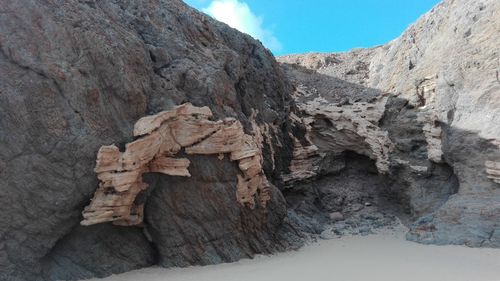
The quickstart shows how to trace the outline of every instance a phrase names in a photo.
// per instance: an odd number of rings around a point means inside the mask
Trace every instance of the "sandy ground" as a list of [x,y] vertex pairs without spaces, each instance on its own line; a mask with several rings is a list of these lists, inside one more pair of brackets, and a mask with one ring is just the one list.
[[358,236],[343,237],[338,239],[320,241],[307,246],[297,251],[269,256],[260,256],[252,260],[243,260],[237,263],[178,269],[149,268],[101,279],[91,280],[122,281],[212,281],[244,281],[249,280],[296,281],[335,280],[342,281],[475,281],[500,281],[500,249],[476,249],[459,246],[426,246],[404,240],[404,232],[399,230],[362,237]]

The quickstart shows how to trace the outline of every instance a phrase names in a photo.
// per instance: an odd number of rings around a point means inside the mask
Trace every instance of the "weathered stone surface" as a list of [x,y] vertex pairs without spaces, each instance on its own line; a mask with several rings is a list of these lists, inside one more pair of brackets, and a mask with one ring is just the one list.
[[148,223],[146,227],[159,252],[158,264],[165,267],[176,266],[203,265],[225,262],[232,262],[242,258],[254,257],[255,253],[270,253],[290,247],[280,234],[280,224],[286,214],[285,201],[280,192],[272,185],[269,190],[271,193],[265,207],[257,203],[254,209],[242,207],[236,198],[236,192],[239,188],[237,178],[241,173],[237,165],[226,157],[220,161],[216,155],[188,155],[191,162],[190,171],[195,176],[187,178],[179,177],[162,177],[158,178],[146,204],[145,219]]
[[318,175],[320,166],[319,167],[319,163],[321,159],[321,155],[317,146],[308,141],[308,143],[304,146],[299,140],[295,138],[294,141],[294,146],[293,157],[289,167],[289,172],[283,175],[283,181],[288,185],[290,185],[297,181],[307,180],[308,179],[313,178]]
[[500,162],[486,161],[485,164],[487,175],[488,173],[488,178],[489,178],[495,182],[500,184]]
[[443,163],[443,156],[442,143],[443,133],[438,121],[433,117],[424,121],[424,125],[422,129],[426,138],[427,146],[427,153],[428,159],[436,163]]
[[[339,54],[314,54],[287,56],[279,58],[289,76],[306,94],[296,100],[300,105],[321,97],[329,103],[338,103],[340,112],[358,102],[374,103],[378,96],[390,96],[378,125],[382,131],[387,131],[395,147],[389,158],[389,176],[393,182],[388,188],[406,205],[415,217],[423,216],[412,229],[410,239],[427,243],[448,243],[499,247],[498,240],[488,237],[487,233],[496,233],[500,219],[500,215],[496,210],[500,203],[500,192],[495,181],[496,165],[500,158],[500,150],[497,145],[500,134],[500,84],[498,79],[500,44],[499,22],[500,2],[491,0],[487,1],[456,0],[444,1],[422,17],[398,38],[385,45],[370,49],[361,49]],[[321,128],[325,135],[336,123]],[[313,115],[321,111],[319,106],[306,115]],[[362,146],[358,142],[357,147],[358,154]]]
[[[135,142],[132,133],[137,120],[188,102],[201,108],[196,115],[207,116],[206,105],[212,110],[214,120],[233,118],[241,122],[246,133],[251,133],[252,110],[260,112],[254,118],[258,125],[275,124],[279,130],[269,132],[263,145],[265,151],[277,151],[280,143],[279,154],[263,154],[263,167],[271,182],[279,183],[278,176],[291,158],[293,144],[289,135],[288,116],[291,86],[268,50],[255,40],[186,6],[178,0],[108,1],[2,1],[0,7],[0,149],[0,280],[43,280],[42,271],[62,270],[56,263],[65,253],[53,250],[55,246],[65,248],[69,240],[64,239],[80,231],[81,212],[99,185],[94,170],[97,152],[101,146],[114,143],[121,151],[125,150],[122,144]],[[212,212],[212,219],[225,225],[230,221],[241,226],[223,234],[230,240],[251,239],[248,255],[264,249],[263,240],[257,240],[260,232],[272,231],[283,223],[285,201],[273,198],[264,216],[243,220],[238,210],[240,206],[236,199],[236,175],[233,183],[216,203],[232,203],[233,213]],[[78,247],[73,247],[74,259],[66,265],[64,279],[84,278],[91,274],[79,275],[78,265],[90,259],[88,248],[110,263],[122,261],[123,266],[111,271],[100,267],[98,262],[90,264],[91,270],[101,276],[150,264],[143,255],[127,249],[127,256],[117,257],[103,244],[84,239]],[[159,189],[175,193],[181,190],[170,185],[159,187],[150,182],[148,192],[136,198],[139,206],[145,202],[144,210],[154,211],[148,205]],[[220,207],[206,202],[201,193],[190,195],[186,193],[182,204],[200,207],[199,211],[216,210]],[[200,223],[187,220],[178,220],[176,231],[162,239],[168,243],[176,240],[185,226]],[[190,183],[194,191],[208,184],[191,170]],[[250,228],[259,220],[270,227],[253,230],[253,236],[242,236],[243,228]],[[127,227],[135,233],[136,245],[148,244],[147,237],[133,227]],[[111,240],[116,234],[106,228],[92,227],[87,235],[99,235],[100,231],[108,232]],[[176,146],[166,145],[159,148],[170,157],[178,152]],[[134,129],[137,136],[147,135],[150,122]],[[221,167],[221,160],[206,162],[207,169],[216,170]],[[168,257],[188,264],[192,263],[179,252]],[[114,170],[113,161],[99,165],[103,169]],[[106,153],[111,161],[116,154],[115,148],[109,148]],[[180,209],[169,209],[171,217],[181,216]],[[180,155],[176,158],[194,160],[188,155]],[[197,242],[186,239],[186,247]],[[181,177],[161,175],[160,179]],[[215,176],[210,179],[214,184],[220,180]],[[221,227],[213,234],[221,236]],[[122,189],[131,183],[122,183]]]
[[380,129],[377,125],[384,112],[386,99],[383,98],[373,103],[360,102],[349,105],[342,105],[329,102],[319,95],[312,100],[306,103],[298,103],[298,107],[301,111],[301,113],[312,117],[306,120],[306,126],[311,128],[311,139],[323,151],[328,151],[340,154],[344,151],[354,151],[360,154],[365,155],[375,160],[378,170],[382,173],[388,172],[389,168],[389,155],[393,147],[392,141],[388,138],[388,133]]
[[70,280],[97,277],[104,277],[112,273],[119,273],[125,271],[154,265],[156,262],[156,254],[152,245],[146,240],[140,228],[135,228],[115,226],[108,224],[101,224],[101,225],[85,227],[81,226],[76,227],[70,234],[58,242],[52,250],[54,253],[41,260],[43,264],[48,265],[44,268],[43,275],[38,276],[38,279],[28,279],[31,280],[40,280],[43,278],[50,280]]
[[213,114],[207,107],[199,108],[187,103],[168,111],[161,112],[153,116],[142,117],[136,124],[134,132],[139,134],[139,139],[127,144],[124,152],[120,152],[116,146],[102,146],[98,153],[95,170],[100,181],[99,186],[91,202],[84,210],[82,225],[89,225],[106,222],[112,222],[118,225],[136,225],[143,222],[143,213],[144,205],[136,202],[136,197],[146,190],[148,186],[142,179],[145,173],[159,173],[172,176],[190,177],[189,167],[190,161],[184,158],[171,158],[183,148],[187,154],[200,154],[205,155],[230,153],[231,159],[237,160],[241,173],[237,175],[238,183],[236,199],[242,206],[248,206],[253,209],[257,200],[265,208],[267,202],[270,198],[269,191],[270,185],[262,168],[262,137],[257,126],[253,121],[255,136],[245,134],[241,123],[235,119],[229,118],[219,121],[211,121],[207,119]]
[[[430,243],[496,247],[500,246],[499,214],[500,190],[497,177],[500,113],[498,69],[500,4],[496,1],[446,0],[424,16],[399,38],[381,47],[338,54],[312,54],[280,58],[289,77],[297,87],[296,92],[271,54],[254,39],[191,9],[178,0],[104,1],[2,1],[0,8],[0,245],[0,280],[67,280],[107,275],[154,264],[176,266],[217,263],[300,246],[302,233],[367,233],[373,228],[390,224],[395,213],[413,225],[407,239]],[[100,184],[94,204],[103,211],[92,218],[94,222],[105,222],[116,213],[123,218],[115,223],[138,226],[123,227],[110,225],[79,226],[80,213]],[[346,221],[332,224],[328,214],[341,211]],[[226,132],[235,137],[228,145],[220,145]],[[104,194],[107,187],[119,194]],[[175,107],[190,102],[194,107]],[[242,143],[232,146],[241,137]]]

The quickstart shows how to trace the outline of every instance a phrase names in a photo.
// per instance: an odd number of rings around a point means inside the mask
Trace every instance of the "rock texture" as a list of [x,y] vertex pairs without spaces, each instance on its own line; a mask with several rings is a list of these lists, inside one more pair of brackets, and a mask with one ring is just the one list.
[[97,190],[90,204],[83,212],[82,226],[106,222],[112,222],[117,225],[136,225],[143,222],[144,204],[137,204],[136,199],[139,194],[147,189],[148,185],[142,179],[144,173],[159,173],[172,176],[192,177],[188,169],[190,162],[187,158],[174,158],[183,148],[187,154],[219,155],[220,160],[224,159],[224,154],[229,154],[232,161],[237,161],[241,172],[237,177],[238,181],[236,200],[243,206],[254,208],[257,200],[264,209],[270,197],[270,185],[262,169],[262,136],[256,124],[253,133],[258,135],[253,136],[245,134],[241,123],[232,117],[217,121],[209,121],[213,114],[208,107],[196,107],[188,103],[176,107],[169,111],[164,111],[152,116],[143,117],[134,125],[134,136],[140,138],[126,145],[125,152],[120,152],[118,147],[114,145],[104,146],[99,149],[95,171],[100,182]]
[[[385,111],[380,113],[372,122],[378,131],[386,131],[395,148],[389,154],[387,191],[404,206],[416,221],[407,237],[418,242],[441,244],[465,244],[471,246],[499,246],[497,235],[500,231],[500,190],[497,179],[497,163],[500,158],[498,143],[500,136],[500,84],[498,76],[500,69],[499,55],[500,51],[500,4],[496,1],[449,0],[438,5],[422,17],[398,38],[385,45],[370,49],[360,49],[345,53],[294,55],[279,58],[289,76],[299,88],[306,88],[310,96],[306,104],[322,98],[329,104],[337,104],[337,112],[348,112],[352,106],[360,102],[368,102],[374,106],[380,98],[386,97]],[[303,112],[305,119],[327,116],[321,106]],[[321,134],[330,134],[331,128],[342,124],[333,122],[327,126],[318,127]],[[356,113],[359,118],[367,114],[361,111]],[[318,146],[323,140],[312,142]],[[354,150],[359,153],[359,143]]]
[[488,173],[488,178],[489,178],[497,183],[500,183],[500,162],[486,161],[485,163],[486,169],[487,175]]
[[259,42],[186,6],[179,0],[103,1],[86,0],[54,1],[0,1],[0,279],[11,281],[71,280],[103,276],[151,265],[170,266],[205,265],[236,260],[299,247],[307,237],[331,238],[346,233],[366,235],[375,228],[392,225],[399,218],[412,226],[407,238],[424,243],[500,247],[500,192],[498,174],[500,159],[500,84],[499,80],[500,2],[493,0],[445,0],[408,29],[402,36],[383,46],[337,54],[312,54],[281,57],[281,67]]
[[323,98],[320,95],[313,100],[303,103],[298,102],[298,107],[302,114],[311,117],[306,120],[306,127],[311,128],[310,132],[312,141],[314,143],[321,148],[320,151],[339,154],[345,151],[353,151],[359,154],[367,156],[375,161],[379,172],[384,173],[388,172],[389,168],[389,155],[393,147],[393,143],[389,138],[387,132],[380,129],[377,125],[384,112],[386,99],[382,98],[381,100],[371,103],[363,102],[355,102],[352,104],[341,104],[330,102]]
[[[153,173],[143,176],[150,187],[135,198],[134,205],[144,204],[144,224],[134,227],[109,226],[79,227],[82,209],[88,204],[100,182],[94,171],[98,150],[104,145],[115,144],[123,154],[125,144],[135,142],[132,133],[136,121],[188,102],[198,107],[208,106],[217,120],[232,118],[240,122],[245,133],[252,136],[252,123],[262,126],[272,123],[277,129],[263,132],[263,169],[269,181],[279,185],[281,172],[291,159],[293,142],[289,134],[292,130],[288,124],[292,87],[269,52],[257,41],[188,7],[180,1],[38,1],[0,1],[0,214],[0,280],[67,280],[106,275],[153,264],[174,265],[204,264],[227,261],[288,248],[289,244],[279,235],[286,212],[285,201],[274,185],[270,185],[271,197],[264,208],[257,205],[254,209],[241,206],[236,199],[239,168],[235,162],[213,156],[180,154],[176,157],[189,160],[190,178]],[[186,160],[163,159],[154,168],[185,173]],[[116,150],[111,147],[105,149],[109,155],[117,156]],[[140,216],[128,216],[127,220],[135,222]],[[140,208],[131,213],[140,215]]]

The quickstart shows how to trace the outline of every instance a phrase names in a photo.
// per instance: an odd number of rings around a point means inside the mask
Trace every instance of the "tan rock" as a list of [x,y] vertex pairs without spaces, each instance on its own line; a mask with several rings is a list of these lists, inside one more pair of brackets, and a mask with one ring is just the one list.
[[485,163],[486,171],[488,176],[487,177],[495,182],[500,184],[500,162],[490,161],[486,161]]
[[114,144],[109,146],[103,146],[100,148],[96,162],[96,166],[94,170],[97,173],[111,171],[121,170],[122,168],[120,160],[121,155],[119,149]]
[[187,154],[209,154],[230,153],[239,150],[244,145],[243,140],[244,133],[242,126],[240,122],[234,119],[226,119],[219,130],[214,133],[199,143],[185,149]]
[[285,184],[290,184],[294,182],[312,178],[316,176],[319,168],[318,164],[321,159],[318,147],[315,145],[310,143],[305,147],[298,139],[294,138],[294,145],[293,158],[290,163],[289,168],[289,173],[281,176]]
[[213,115],[208,107],[195,107],[188,103],[179,106],[169,111],[161,112],[155,115],[142,118],[135,124],[134,135],[141,137],[127,145],[123,154],[115,145],[103,146],[98,152],[95,171],[100,182],[98,187],[90,204],[84,209],[82,225],[89,225],[111,221],[118,225],[135,225],[142,222],[144,206],[134,204],[136,196],[148,187],[142,180],[142,174],[150,172],[154,172],[174,176],[191,177],[188,169],[190,162],[187,158],[173,158],[183,147],[187,154],[217,154],[219,159],[223,159],[225,153],[229,153],[231,161],[238,161],[241,172],[238,176],[237,182],[236,198],[241,205],[254,208],[257,200],[264,207],[270,198],[269,183],[262,170],[262,144],[263,139],[259,127],[253,122],[253,136],[245,134],[241,123],[233,118],[216,121],[208,120]]
[[212,117],[212,111],[207,107],[196,107],[189,103],[185,103],[169,111],[164,111],[159,113],[155,115],[143,117],[137,121],[134,127],[134,136],[140,136],[148,134],[157,129],[166,121],[174,118],[180,116],[199,116],[203,118],[207,118]]
[[442,138],[442,131],[441,127],[437,123],[436,117],[435,117],[425,123],[422,129],[426,138],[427,143],[427,147],[428,159],[436,163],[443,163]]
[[223,122],[214,122],[206,119],[202,119],[190,116],[182,116],[174,120],[168,122],[168,126],[170,129],[171,133],[175,140],[181,147],[185,147],[190,146],[197,143],[201,141],[205,138],[216,132],[222,128]]
[[149,172],[155,172],[162,173],[167,175],[176,176],[184,176],[189,177],[191,176],[188,170],[190,163],[189,159],[183,158],[174,158],[162,156],[158,156],[150,162],[149,167]]

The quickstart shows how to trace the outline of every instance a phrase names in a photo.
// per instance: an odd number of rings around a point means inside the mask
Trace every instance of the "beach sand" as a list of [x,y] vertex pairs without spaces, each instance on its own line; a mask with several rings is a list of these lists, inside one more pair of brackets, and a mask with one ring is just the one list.
[[500,281],[500,249],[487,249],[469,248],[462,246],[438,246],[422,245],[404,240],[404,230],[386,231],[377,234],[366,236],[350,236],[329,240],[321,240],[306,246],[297,251],[278,254],[271,256],[259,256],[252,260],[248,259],[234,263],[197,267],[166,269],[160,268],[149,268],[95,280],[116,281],[226,281],[266,281],[305,281],[325,280],[352,281],[489,281]]

